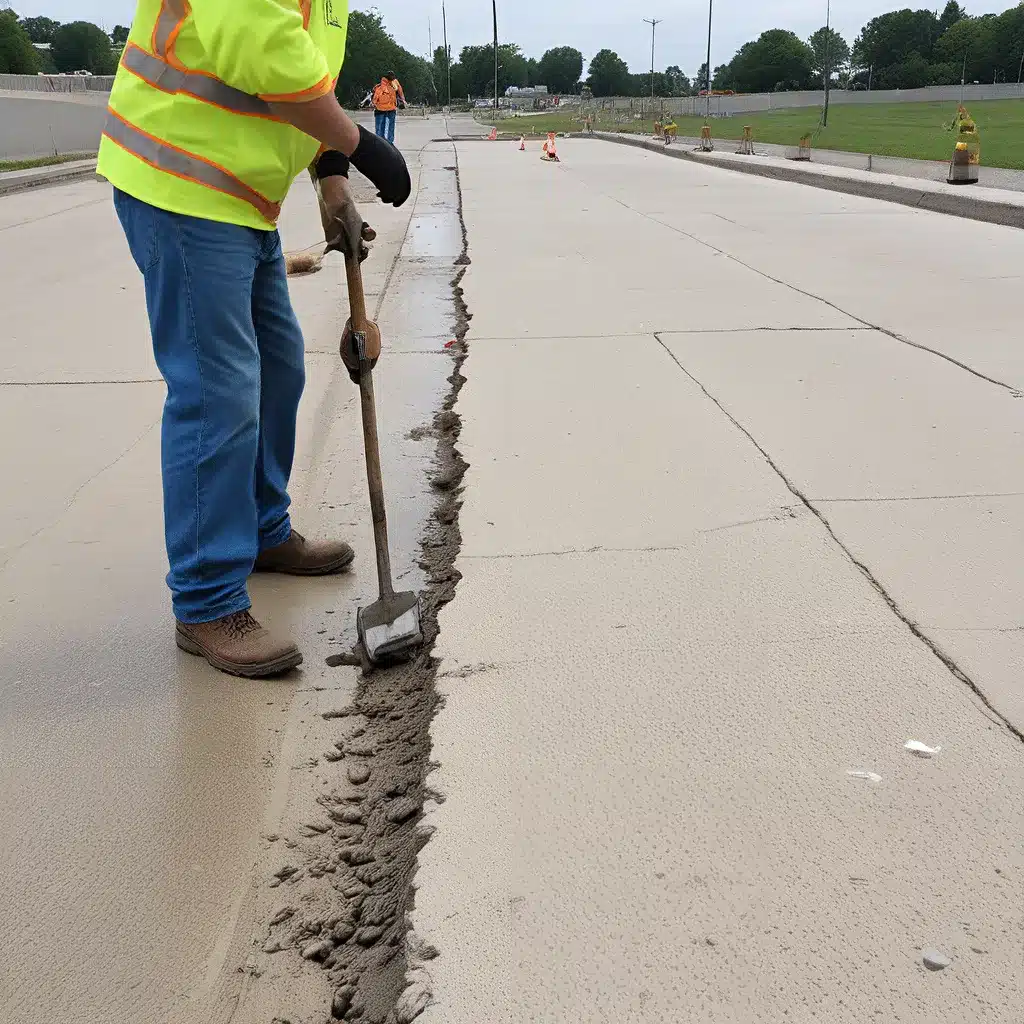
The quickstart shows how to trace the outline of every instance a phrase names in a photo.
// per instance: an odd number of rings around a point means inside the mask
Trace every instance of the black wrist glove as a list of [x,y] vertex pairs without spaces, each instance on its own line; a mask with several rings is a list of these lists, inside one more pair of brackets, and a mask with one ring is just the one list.
[[385,203],[398,207],[403,205],[411,193],[411,180],[404,158],[397,148],[359,125],[360,142],[350,159],[352,165],[369,179],[378,189],[378,197]]
[[315,168],[317,180],[333,176],[339,176],[348,177],[350,162],[349,158],[339,151],[328,150],[320,155]]

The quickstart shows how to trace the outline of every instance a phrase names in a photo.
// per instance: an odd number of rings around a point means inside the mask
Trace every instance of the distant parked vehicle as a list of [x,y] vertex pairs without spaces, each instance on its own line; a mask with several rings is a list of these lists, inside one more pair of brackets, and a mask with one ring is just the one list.
[[73,76],[88,77],[93,77],[93,72],[83,69],[73,72]]

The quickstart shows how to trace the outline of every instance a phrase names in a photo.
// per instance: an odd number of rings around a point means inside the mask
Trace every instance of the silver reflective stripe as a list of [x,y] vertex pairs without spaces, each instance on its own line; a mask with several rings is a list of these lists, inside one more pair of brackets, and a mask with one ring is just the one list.
[[155,25],[152,39],[154,51],[161,56],[167,56],[169,42],[174,31],[184,20],[187,15],[185,0],[162,0],[159,14]]
[[124,66],[154,87],[166,92],[186,94],[238,114],[274,118],[269,105],[258,97],[250,95],[208,75],[178,69],[137,47],[130,45],[126,49],[122,58]]
[[269,222],[276,223],[280,213],[280,204],[272,202],[223,169],[200,158],[176,148],[139,130],[110,111],[104,127],[104,135],[123,148],[156,168],[227,194],[249,203]]

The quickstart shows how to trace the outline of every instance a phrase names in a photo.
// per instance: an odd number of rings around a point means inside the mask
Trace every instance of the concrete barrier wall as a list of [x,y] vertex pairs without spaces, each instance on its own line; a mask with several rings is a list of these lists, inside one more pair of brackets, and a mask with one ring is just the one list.
[[40,92],[64,94],[94,92],[110,92],[114,77],[95,76],[91,77],[75,76],[61,76],[0,74],[0,91],[15,92]]
[[92,153],[97,152],[106,110],[106,94],[98,93],[62,96],[18,93],[0,93],[0,160],[23,159],[68,153]]
[[[711,101],[711,116],[723,116],[772,110],[822,106],[824,101],[823,90],[811,91],[770,93],[729,96],[712,96]],[[888,90],[858,91],[832,90],[829,102],[837,105],[936,102],[957,103],[961,97],[961,87],[957,85],[907,90]],[[666,111],[676,115],[704,116],[707,109],[707,98],[687,97],[664,99],[613,97],[593,100],[593,105],[599,109],[646,114],[651,111]],[[962,90],[965,103],[983,100],[1015,99],[1024,98],[1024,87],[1015,84],[969,85]]]

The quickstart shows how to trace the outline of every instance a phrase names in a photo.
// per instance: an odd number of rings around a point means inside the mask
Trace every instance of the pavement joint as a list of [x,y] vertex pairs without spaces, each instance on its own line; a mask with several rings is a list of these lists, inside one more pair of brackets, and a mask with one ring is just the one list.
[[135,379],[116,379],[61,381],[50,380],[38,381],[0,381],[0,387],[60,387],[122,385],[155,384],[163,383],[162,378],[139,378]]
[[1024,743],[1024,732],[998,711],[981,688],[939,644],[926,634],[923,628],[904,611],[866,564],[858,559],[847,545],[841,540],[825,514],[803,493],[753,435],[700,380],[691,373],[659,336],[659,342],[669,357],[676,365],[753,445],[791,493],[817,518],[836,545],[864,577],[897,617],[917,639],[921,641],[946,668],[975,694],[983,706],[982,712],[997,722],[1018,740]]

